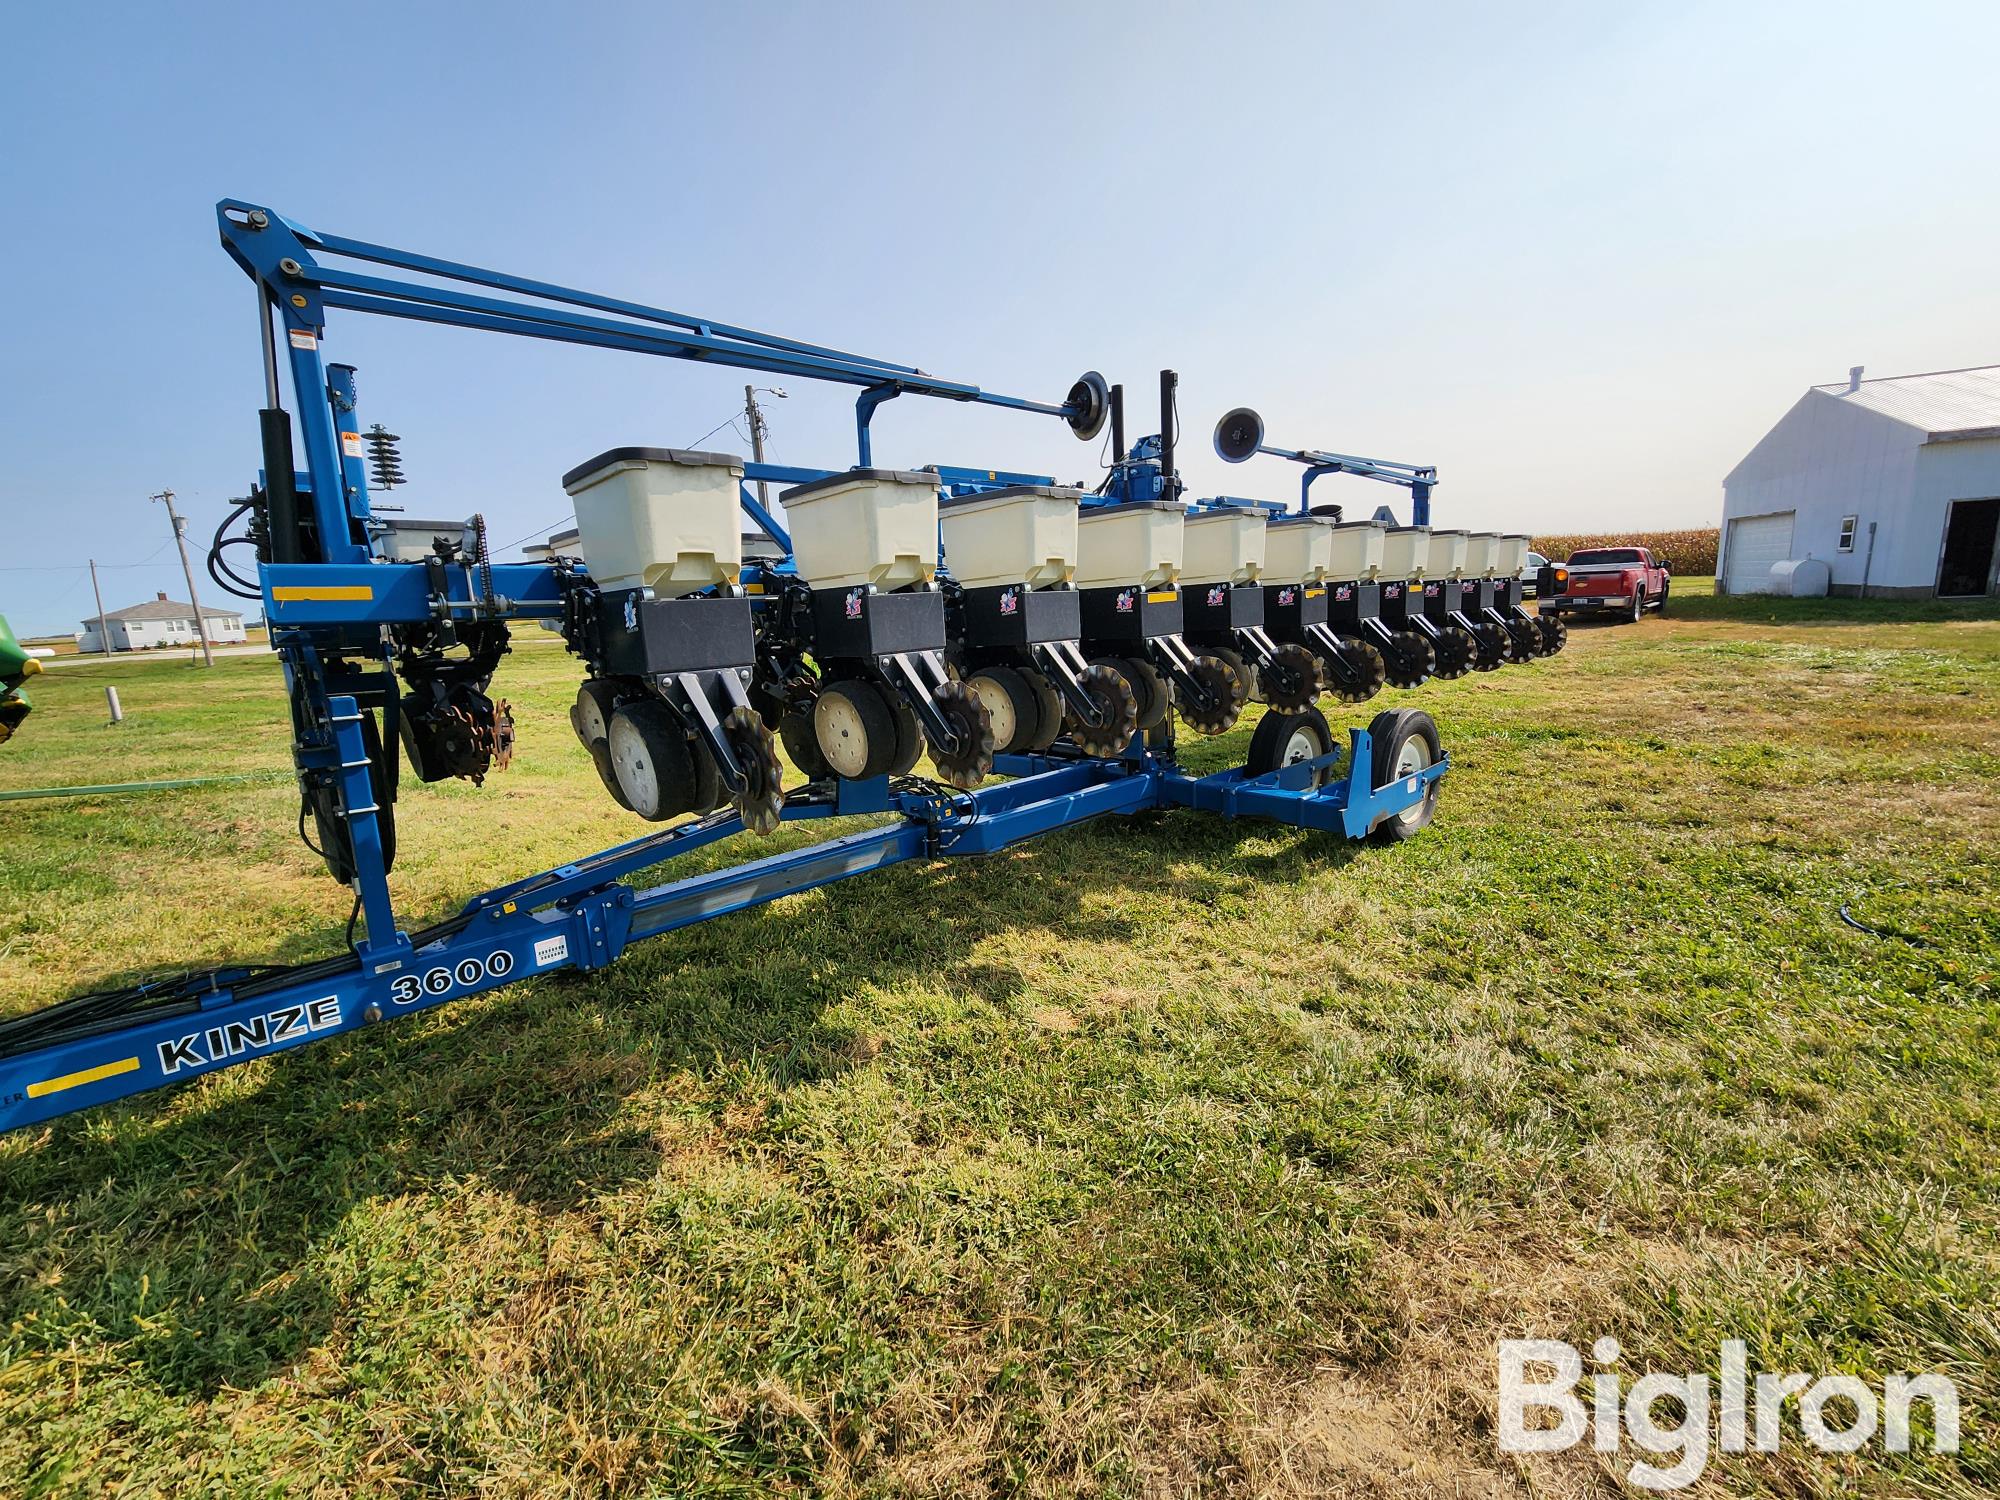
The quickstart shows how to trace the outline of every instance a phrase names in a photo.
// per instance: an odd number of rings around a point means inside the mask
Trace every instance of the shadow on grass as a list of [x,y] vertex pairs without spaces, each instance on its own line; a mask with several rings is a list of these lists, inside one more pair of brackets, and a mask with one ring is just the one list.
[[1238,900],[1252,883],[1299,875],[1309,862],[1346,863],[1356,845],[1261,825],[1282,848],[1232,849],[1253,830],[1194,814],[1102,820],[994,856],[892,870],[824,889],[782,911],[766,906],[680,931],[671,943],[639,943],[607,971],[562,976],[323,1044],[102,1112],[58,1121],[40,1144],[11,1158],[0,1235],[0,1318],[46,1326],[46,1337],[112,1346],[164,1392],[205,1398],[262,1381],[332,1336],[359,1289],[320,1273],[342,1259],[354,1209],[411,1194],[446,1195],[470,1184],[544,1215],[563,1215],[660,1172],[676,1120],[723,1110],[731,1086],[772,1094],[835,1077],[869,1054],[827,1011],[863,989],[918,983],[1002,1007],[1027,984],[1013,967],[973,959],[983,941],[1029,927],[1053,946],[1133,942],[1134,912]]

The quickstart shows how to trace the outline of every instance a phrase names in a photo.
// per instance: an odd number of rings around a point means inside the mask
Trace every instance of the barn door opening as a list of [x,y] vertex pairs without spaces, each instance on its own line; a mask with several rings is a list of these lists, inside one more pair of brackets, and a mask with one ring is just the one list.
[[2000,497],[1951,501],[1937,586],[1939,597],[1982,596],[1990,591],[1997,536],[2000,532]]

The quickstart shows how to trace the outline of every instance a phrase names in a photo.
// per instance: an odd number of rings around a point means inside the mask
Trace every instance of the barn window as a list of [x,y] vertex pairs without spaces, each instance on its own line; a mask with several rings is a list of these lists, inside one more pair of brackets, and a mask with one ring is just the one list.
[[1858,516],[1848,515],[1842,518],[1837,551],[1844,553],[1853,553],[1858,522]]

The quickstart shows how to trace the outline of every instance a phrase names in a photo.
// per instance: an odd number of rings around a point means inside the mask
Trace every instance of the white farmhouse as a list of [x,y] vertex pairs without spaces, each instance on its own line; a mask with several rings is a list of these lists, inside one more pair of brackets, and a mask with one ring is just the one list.
[[[198,647],[194,608],[189,604],[173,601],[162,591],[155,600],[105,613],[104,620],[112,650],[134,650],[166,646]],[[245,641],[246,635],[241,612],[203,607],[201,613],[211,645]],[[97,652],[104,649],[99,634],[99,619],[93,617],[84,621],[78,640],[81,653]]]
[[1828,566],[1832,594],[1883,597],[1957,597],[2000,593],[2000,365],[1879,379],[1864,379],[1858,366],[1846,382],[1812,387],[1727,476],[1717,590],[1733,594],[1773,590],[1775,565],[1808,558]]

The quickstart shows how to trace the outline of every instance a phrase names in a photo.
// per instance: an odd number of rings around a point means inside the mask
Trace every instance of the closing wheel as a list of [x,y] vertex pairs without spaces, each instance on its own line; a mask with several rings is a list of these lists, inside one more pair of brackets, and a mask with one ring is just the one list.
[[1071,740],[1085,755],[1097,758],[1112,758],[1122,754],[1138,730],[1138,713],[1135,695],[1130,681],[1116,666],[1106,663],[1092,663],[1079,675],[1079,684],[1095,710],[1097,726],[1083,724],[1071,715],[1067,731]]
[[1438,626],[1440,636],[1432,643],[1435,654],[1434,675],[1443,680],[1454,680],[1468,674],[1479,653],[1478,644],[1469,632],[1454,624]]
[[1389,685],[1402,689],[1419,687],[1435,673],[1436,655],[1430,641],[1414,631],[1403,630],[1392,633],[1384,654],[1386,678]]
[[888,773],[893,776],[907,775],[912,771],[923,751],[924,743],[921,724],[915,711],[900,693],[890,693],[885,696],[895,722],[896,748]]
[[580,742],[588,750],[595,741],[608,739],[610,720],[616,706],[616,690],[614,684],[605,679],[588,679],[580,685],[570,711],[570,723]]
[[1270,662],[1260,667],[1256,675],[1256,685],[1265,701],[1281,712],[1295,713],[1310,707],[1321,689],[1321,665],[1315,654],[1306,645],[1286,643],[1276,646]]
[[1035,697],[1037,718],[1035,730],[1026,747],[1029,752],[1039,754],[1046,752],[1063,731],[1064,705],[1060,692],[1044,673],[1031,669],[1021,669],[1021,675]]
[[1138,714],[1138,728],[1146,730],[1155,729],[1165,721],[1172,706],[1170,686],[1166,679],[1150,662],[1138,657],[1103,657],[1096,660],[1118,672],[1125,678],[1132,691]]
[[819,747],[814,731],[810,709],[795,709],[787,710],[778,722],[778,734],[786,755],[809,782],[826,780],[833,773]]
[[895,717],[881,690],[869,682],[848,679],[824,687],[813,704],[812,717],[815,743],[833,774],[846,779],[867,779],[887,773],[894,760],[896,749]]
[[1488,621],[1475,622],[1473,635],[1478,647],[1473,664],[1474,671],[1491,672],[1514,659],[1511,637],[1503,628]]
[[681,722],[664,703],[642,698],[618,708],[611,717],[608,745],[613,772],[628,808],[648,821],[662,821],[698,807],[699,784],[693,755]]
[[1193,702],[1184,698],[1180,705],[1181,718],[1196,732],[1206,736],[1215,736],[1228,732],[1237,722],[1248,696],[1246,684],[1226,662],[1212,655],[1199,655],[1188,670],[1196,686],[1208,701],[1207,706],[1198,709]]
[[774,738],[757,711],[745,705],[733,708],[722,722],[725,735],[742,774],[741,784],[731,799],[745,827],[760,835],[768,835],[778,829],[783,802],[782,771]]
[[1026,748],[1039,726],[1039,712],[1032,689],[1018,670],[1005,666],[984,668],[966,681],[987,710],[996,754],[1012,754]]
[[1561,652],[1567,643],[1568,632],[1567,623],[1557,614],[1539,614],[1536,621],[1544,642],[1544,654],[1552,656]]
[[[1273,710],[1265,714],[1253,734],[1246,764],[1247,774],[1253,778],[1267,774],[1284,766],[1317,759],[1334,749],[1332,731],[1324,715],[1315,707],[1310,706],[1295,712]],[[1325,785],[1334,772],[1330,763],[1315,774],[1313,785]]]
[[[1429,768],[1442,758],[1441,744],[1435,723],[1429,715],[1416,709],[1385,710],[1372,721],[1368,732],[1373,746],[1373,780],[1376,790]],[[1410,838],[1430,824],[1436,805],[1439,783],[1433,780],[1425,789],[1422,799],[1404,811],[1381,819],[1371,831],[1371,837],[1384,843]]]
[[946,681],[934,691],[933,702],[953,733],[954,745],[948,750],[934,743],[931,748],[931,759],[944,780],[963,791],[975,788],[992,769],[995,737],[988,711],[980,696],[964,682]]
[[1341,643],[1347,666],[1354,676],[1346,678],[1330,659],[1323,674],[1326,691],[1342,703],[1359,703],[1367,701],[1379,693],[1387,679],[1387,664],[1381,652],[1372,644],[1356,637],[1342,636]]

